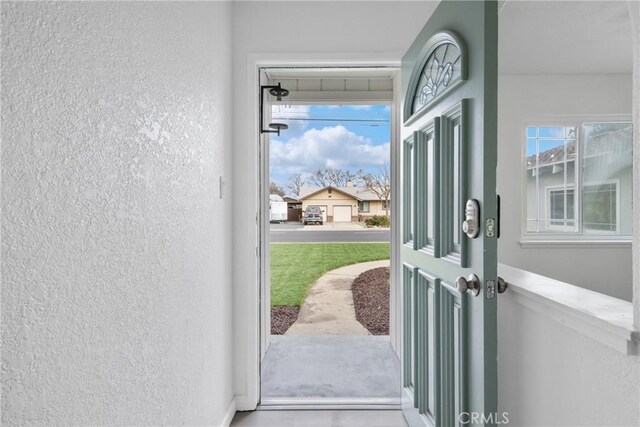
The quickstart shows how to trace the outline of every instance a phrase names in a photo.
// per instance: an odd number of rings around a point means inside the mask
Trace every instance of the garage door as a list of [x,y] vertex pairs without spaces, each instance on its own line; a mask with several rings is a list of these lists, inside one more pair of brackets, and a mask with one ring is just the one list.
[[334,206],[334,216],[333,218],[334,222],[351,222],[351,211],[352,207],[350,206]]

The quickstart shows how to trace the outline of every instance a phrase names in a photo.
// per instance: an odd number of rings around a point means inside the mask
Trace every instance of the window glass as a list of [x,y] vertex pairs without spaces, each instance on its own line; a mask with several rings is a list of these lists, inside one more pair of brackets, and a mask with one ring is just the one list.
[[361,201],[359,202],[358,203],[358,208],[359,212],[369,212],[370,210],[368,201]]
[[574,189],[561,189],[559,190],[550,190],[549,199],[549,217],[551,225],[558,226],[573,225],[574,221]]
[[601,231],[616,232],[617,228],[617,188],[615,183],[595,185],[584,185],[583,190],[583,221],[585,232],[594,232]]
[[526,148],[527,186],[527,213],[526,228],[528,232],[542,233],[577,232],[574,213],[575,199],[574,189],[576,185],[575,163],[576,135],[576,127],[528,127],[527,132]]
[[583,221],[585,234],[617,234],[630,235],[632,231],[631,227],[632,174],[632,125],[627,123],[592,123],[583,125],[584,138],[581,145],[582,177],[583,185],[582,198]]
[[632,161],[632,126],[628,123],[589,123],[581,126],[543,127],[526,127],[526,231],[530,233],[595,234],[631,235]]

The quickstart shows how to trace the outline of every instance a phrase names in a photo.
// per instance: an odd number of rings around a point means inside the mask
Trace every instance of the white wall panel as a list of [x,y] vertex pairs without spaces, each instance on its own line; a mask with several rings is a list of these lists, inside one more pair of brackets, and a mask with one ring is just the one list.
[[640,366],[637,356],[623,354],[554,320],[550,313],[561,308],[549,308],[548,315],[531,309],[519,303],[515,293],[508,290],[499,296],[498,323],[498,391],[499,413],[507,412],[510,426],[625,426],[640,425]]
[[501,235],[499,242],[499,262],[517,267],[629,301],[632,297],[632,268],[631,245],[614,247],[596,244],[578,247],[570,247],[559,245],[544,248],[534,247],[522,248],[519,243],[522,233],[523,186],[523,163],[524,127],[531,122],[543,124],[547,121],[557,121],[560,117],[583,116],[596,121],[605,120],[612,115],[630,115],[632,106],[632,75],[551,75],[529,76],[523,75],[501,76],[499,82],[498,193],[502,196]]

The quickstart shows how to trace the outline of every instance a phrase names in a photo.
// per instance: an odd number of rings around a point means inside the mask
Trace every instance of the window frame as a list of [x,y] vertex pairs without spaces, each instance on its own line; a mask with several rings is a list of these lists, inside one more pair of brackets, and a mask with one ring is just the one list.
[[[362,200],[358,202],[358,213],[370,213],[370,203],[371,202]],[[361,211],[361,203],[363,207],[366,202],[366,204],[367,209],[366,210],[362,209]]]
[[[583,226],[582,191],[583,186],[613,183],[616,179],[606,180],[599,182],[583,182],[582,172],[581,147],[583,140],[583,126],[598,123],[625,124],[634,124],[630,115],[600,115],[562,116],[547,116],[533,117],[522,122],[520,130],[520,187],[521,191],[520,196],[521,213],[520,218],[521,246],[526,247],[531,243],[558,244],[558,245],[575,243],[580,244],[589,242],[602,244],[616,242],[627,244],[632,241],[632,235],[608,234],[601,234],[591,231],[585,235]],[[527,230],[527,127],[574,127],[578,129],[575,152],[576,159],[575,178],[578,187],[575,191],[574,208],[574,214],[577,227],[575,232],[560,231],[538,232]],[[620,229],[620,184],[616,183],[616,234]]]
[[[566,187],[557,185],[545,186],[545,200],[546,204],[545,209],[547,219],[548,217],[549,223],[546,227],[550,230],[556,230],[560,233],[566,234],[568,235],[575,234],[579,231],[576,229],[577,219],[575,218],[576,214],[575,203],[576,198],[575,191],[575,185],[571,184]],[[552,224],[553,218],[551,218],[551,193],[555,191],[561,191],[565,189],[574,191],[574,217],[573,219],[574,223],[573,227],[575,231],[574,232],[566,231],[562,231],[570,225],[560,224]],[[548,234],[556,234],[554,233],[545,233]],[[563,219],[568,221],[568,218]]]

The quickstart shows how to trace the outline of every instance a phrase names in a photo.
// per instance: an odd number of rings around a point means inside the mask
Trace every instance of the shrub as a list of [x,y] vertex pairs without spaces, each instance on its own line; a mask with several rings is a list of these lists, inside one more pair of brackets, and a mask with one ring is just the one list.
[[390,223],[390,220],[388,216],[380,216],[374,215],[374,216],[365,220],[365,224],[367,228],[376,227],[389,227]]

